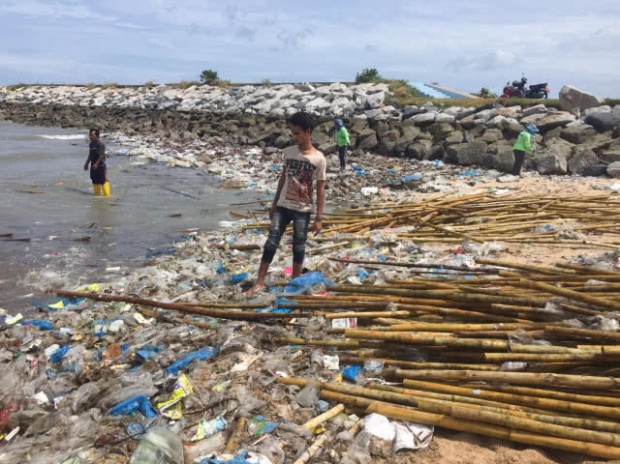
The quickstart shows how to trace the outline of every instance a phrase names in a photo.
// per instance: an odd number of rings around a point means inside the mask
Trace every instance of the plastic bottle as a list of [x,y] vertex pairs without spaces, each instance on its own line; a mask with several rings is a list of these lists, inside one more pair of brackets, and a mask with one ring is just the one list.
[[184,464],[184,451],[183,444],[180,437],[174,432],[162,427],[153,427],[144,437],[140,442],[139,446],[131,457],[130,464]]

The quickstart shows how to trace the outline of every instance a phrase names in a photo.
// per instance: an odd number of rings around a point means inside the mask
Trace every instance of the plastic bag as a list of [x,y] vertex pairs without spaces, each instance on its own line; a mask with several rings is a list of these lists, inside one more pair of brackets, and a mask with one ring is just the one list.
[[120,403],[111,409],[109,410],[109,414],[115,416],[132,414],[136,412],[141,412],[146,418],[153,418],[157,416],[157,411],[151,404],[148,398],[144,395],[139,395],[129,399]]
[[285,289],[283,294],[300,294],[304,293],[311,288],[318,284],[331,285],[335,284],[333,282],[325,278],[322,272],[311,272],[291,280]]
[[219,352],[218,348],[205,347],[199,350],[185,354],[182,358],[176,361],[166,368],[166,372],[170,375],[178,375],[179,370],[183,369],[190,365],[193,361],[198,360],[206,360],[214,356]]
[[310,384],[304,387],[296,396],[295,399],[300,406],[305,407],[312,407],[318,402],[320,390],[318,386]]
[[130,464],[184,464],[184,457],[183,444],[179,436],[172,431],[161,427],[155,427],[148,432],[140,442],[130,461]]

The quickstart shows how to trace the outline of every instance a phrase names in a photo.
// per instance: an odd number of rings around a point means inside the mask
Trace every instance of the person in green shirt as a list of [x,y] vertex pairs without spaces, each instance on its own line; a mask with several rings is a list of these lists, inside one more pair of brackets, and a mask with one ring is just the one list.
[[525,159],[526,153],[532,153],[536,150],[532,142],[534,137],[539,131],[536,125],[530,124],[526,126],[525,130],[520,133],[516,142],[513,147],[515,159],[512,175],[519,176]]
[[336,140],[340,164],[341,171],[344,171],[346,167],[347,154],[350,143],[349,133],[341,119],[335,119],[334,123],[336,127]]

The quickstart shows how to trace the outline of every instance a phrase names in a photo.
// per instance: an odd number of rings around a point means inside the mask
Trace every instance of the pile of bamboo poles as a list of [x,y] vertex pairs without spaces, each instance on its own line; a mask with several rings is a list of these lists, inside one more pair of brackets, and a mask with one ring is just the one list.
[[[620,234],[620,200],[613,195],[579,196],[546,196],[494,195],[491,191],[457,198],[440,197],[415,203],[385,203],[324,215],[323,240],[332,240],[339,237],[360,236],[374,231],[415,225],[413,230],[398,233],[399,239],[414,241],[418,243],[459,243],[466,240],[476,243],[499,241],[511,243],[554,244],[560,243],[565,247],[615,248],[620,245],[614,236]],[[564,229],[573,233],[592,234],[605,234],[609,240],[603,242],[597,238],[593,240],[571,238],[558,232]],[[269,229],[269,222],[252,223],[248,228],[259,229]],[[555,227],[545,229],[548,224]],[[543,228],[536,233],[538,226]]]
[[[358,328],[328,330],[317,338],[283,337],[274,341],[283,344],[317,346],[338,353],[342,365],[378,361],[384,363],[383,378],[393,386],[370,382],[363,387],[338,383],[319,383],[324,399],[346,405],[363,413],[377,412],[394,419],[406,420],[546,447],[612,459],[620,458],[620,332],[600,329],[596,324],[611,320],[620,308],[620,272],[594,270],[565,264],[550,266],[519,265],[495,260],[479,260],[482,272],[469,278],[417,278],[410,280],[390,280],[382,285],[341,285],[328,288],[332,297],[296,296],[297,308],[314,312],[327,318],[357,318]],[[281,379],[284,384],[305,385],[313,380]],[[585,327],[578,328],[564,320],[580,321]]]

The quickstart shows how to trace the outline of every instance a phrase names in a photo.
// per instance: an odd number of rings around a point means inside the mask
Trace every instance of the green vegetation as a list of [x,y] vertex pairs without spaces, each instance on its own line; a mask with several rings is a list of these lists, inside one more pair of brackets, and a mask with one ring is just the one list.
[[24,88],[33,87],[38,85],[40,84],[31,84],[20,83],[8,86],[7,87],[8,89],[12,91],[18,90]]
[[201,74],[200,75],[200,80],[203,84],[212,85],[217,85],[217,84],[220,80],[217,71],[211,70],[203,70]]
[[268,79],[264,79],[260,82],[264,85],[272,85],[272,81],[271,80],[267,78]]
[[387,83],[389,90],[394,94],[387,97],[385,102],[397,106],[403,106],[415,104],[410,102],[412,102],[422,97],[418,90],[413,87],[403,80],[396,80],[382,79],[378,82]]
[[498,98],[498,95],[489,91],[489,89],[485,87],[482,87],[479,92],[475,93],[476,92],[472,92],[472,94],[481,98]]
[[232,86],[232,85],[231,81],[227,80],[222,80],[218,79],[213,85],[214,85],[221,88],[231,88]]
[[382,79],[377,69],[375,68],[366,68],[356,75],[355,83],[374,83],[378,82]]
[[387,84],[390,91],[393,95],[387,97],[386,102],[388,104],[392,104],[396,106],[403,106],[413,104],[413,101],[421,96],[418,90],[408,84],[406,80],[388,79],[381,77],[378,70],[375,68],[367,68],[356,75],[355,83],[382,83]]
[[201,84],[201,82],[197,81],[181,81],[178,83],[178,87],[183,90],[185,90],[193,86],[200,86]]
[[145,82],[143,86],[144,87],[148,89],[150,89],[156,86],[155,82],[151,80],[150,80],[146,82]]
[[101,86],[103,90],[111,89],[115,89],[118,88],[118,84],[115,82],[109,82],[111,83],[107,83]]

